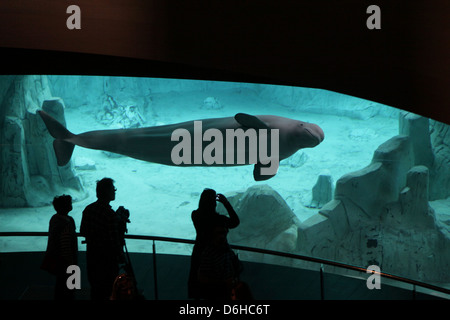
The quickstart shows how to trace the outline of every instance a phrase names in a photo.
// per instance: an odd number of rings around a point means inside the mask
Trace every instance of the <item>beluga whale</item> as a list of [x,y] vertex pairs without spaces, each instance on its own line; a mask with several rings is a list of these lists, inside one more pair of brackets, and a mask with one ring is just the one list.
[[36,111],[42,119],[50,134],[54,139],[53,144],[58,166],[64,166],[69,162],[75,146],[115,153],[145,161],[164,165],[185,167],[186,166],[225,166],[254,165],[253,175],[255,182],[269,179],[276,175],[280,161],[291,156],[300,149],[307,148],[312,148],[320,144],[324,139],[324,132],[318,125],[275,115],[252,115],[244,113],[238,113],[231,117],[213,118],[188,121],[172,124],[139,128],[100,130],[90,131],[78,134],[74,134],[50,115],[42,110]]

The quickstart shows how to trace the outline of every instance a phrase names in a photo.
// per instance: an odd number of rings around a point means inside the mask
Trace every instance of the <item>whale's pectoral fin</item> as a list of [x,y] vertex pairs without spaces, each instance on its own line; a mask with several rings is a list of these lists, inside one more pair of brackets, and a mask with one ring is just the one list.
[[255,116],[243,113],[239,113],[234,116],[234,117],[236,121],[244,127],[258,129],[270,129],[265,123]]
[[263,181],[268,180],[276,175],[277,172],[275,170],[275,173],[271,174],[263,174],[262,171],[263,168],[267,168],[270,167],[271,164],[263,165],[265,164],[258,163],[254,165],[253,176],[255,181]]
[[69,142],[62,140],[57,139],[53,141],[53,146],[57,161],[58,166],[63,166],[67,164],[70,161],[75,145]]

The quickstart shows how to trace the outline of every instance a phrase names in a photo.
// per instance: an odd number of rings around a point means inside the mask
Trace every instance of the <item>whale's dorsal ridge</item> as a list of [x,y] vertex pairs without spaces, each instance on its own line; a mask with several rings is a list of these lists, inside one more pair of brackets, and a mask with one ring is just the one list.
[[243,126],[247,128],[262,129],[271,129],[265,123],[255,116],[243,113],[237,113],[234,117],[237,122]]

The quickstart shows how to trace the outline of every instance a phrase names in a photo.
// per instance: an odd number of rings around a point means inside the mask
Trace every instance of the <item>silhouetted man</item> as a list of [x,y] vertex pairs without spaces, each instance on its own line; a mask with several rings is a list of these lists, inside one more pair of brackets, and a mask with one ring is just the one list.
[[[80,233],[86,238],[87,247],[86,251],[87,263],[87,273],[89,282],[91,286],[91,298],[94,300],[105,300],[110,298],[114,281],[119,271],[119,264],[124,261],[123,251],[124,239],[124,233],[126,229],[126,222],[122,218],[122,212],[115,212],[111,207],[109,203],[115,199],[116,188],[114,186],[114,181],[109,178],[104,178],[97,182],[96,192],[98,200],[84,208],[80,229]],[[118,209],[127,211],[122,206]]]

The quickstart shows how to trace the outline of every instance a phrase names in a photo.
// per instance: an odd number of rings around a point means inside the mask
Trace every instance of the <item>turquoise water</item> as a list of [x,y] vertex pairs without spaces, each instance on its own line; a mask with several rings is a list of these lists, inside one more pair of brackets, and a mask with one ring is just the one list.
[[[393,195],[384,195],[391,180],[383,176],[381,183],[366,177],[360,172],[374,170],[371,165],[375,150],[401,133],[405,134],[403,110],[371,101],[319,89],[243,83],[191,80],[90,76],[39,76],[42,87],[30,87],[31,79],[23,80],[23,87],[31,93],[24,96],[38,104],[52,97],[60,97],[65,105],[64,112],[67,129],[76,134],[94,130],[129,129],[160,126],[201,119],[232,117],[239,112],[254,115],[274,115],[316,124],[323,130],[325,138],[318,146],[300,150],[280,163],[277,174],[267,181],[253,180],[253,165],[226,167],[180,167],[148,162],[108,152],[76,146],[67,169],[80,182],[80,188],[54,187],[47,181],[44,173],[37,174],[40,178],[32,177],[31,181],[40,181],[48,192],[39,191],[26,205],[0,208],[1,231],[46,231],[53,209],[49,204],[55,194],[70,193],[75,200],[71,214],[79,227],[83,208],[95,200],[95,182],[104,177],[112,177],[118,190],[112,208],[122,205],[131,211],[129,234],[142,234],[194,239],[195,233],[189,214],[197,208],[200,192],[208,187],[228,196],[239,211],[242,222],[238,229],[231,231],[229,237],[232,243],[315,256],[366,267],[370,264],[379,264],[382,270],[433,282],[450,282],[446,272],[450,259],[448,226],[450,212],[446,200],[450,194],[442,193],[450,180],[445,170],[437,166],[443,154],[440,150],[446,147],[442,135],[448,126],[428,119],[431,136],[425,135],[436,161],[428,163],[429,194],[425,196],[434,210],[429,219],[406,224],[402,217],[400,195],[407,186],[406,172],[417,163],[413,161],[395,181],[396,189]],[[1,251],[44,250],[45,244],[33,248],[27,240],[12,241],[0,239]],[[320,176],[326,177],[329,196],[319,204],[313,195],[313,189]],[[355,173],[360,187],[356,186],[357,199],[351,197],[343,181]],[[161,251],[190,255],[190,247],[185,245],[161,245]],[[149,251],[148,244],[130,241],[129,251]],[[242,258],[275,263],[266,257],[246,256]],[[418,153],[427,142],[414,142]],[[28,158],[37,157],[36,153],[25,151]],[[375,198],[379,205],[366,205]],[[3,100],[9,90],[2,88]],[[12,84],[3,78],[4,86]],[[31,133],[24,128],[25,137]],[[401,154],[395,161],[405,158]]]

